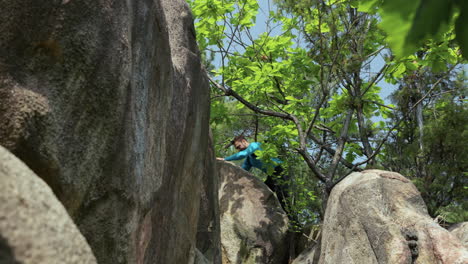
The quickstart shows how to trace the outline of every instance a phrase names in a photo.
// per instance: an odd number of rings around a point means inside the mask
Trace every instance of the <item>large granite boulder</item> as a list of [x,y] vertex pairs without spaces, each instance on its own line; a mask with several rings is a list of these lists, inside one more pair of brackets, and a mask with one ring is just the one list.
[[[204,254],[197,249],[195,249],[195,255],[193,264],[212,264],[215,262],[213,262],[207,258],[206,257]],[[220,263],[221,262],[217,262],[215,263]]]
[[[296,250],[300,250],[300,254],[295,258],[291,264],[317,264],[319,260],[320,256],[321,242],[321,230],[314,228],[308,232],[307,236],[303,236],[299,238],[296,244]],[[306,238],[305,240],[304,242],[304,238]]]
[[286,213],[283,211],[276,197],[263,182],[241,168],[229,162],[222,161],[218,161],[217,166],[220,177],[219,197],[221,220],[221,244],[223,256],[222,264],[229,263],[258,264],[269,263],[276,264],[287,263],[288,243],[288,221]]
[[47,184],[36,175],[23,163],[0,145],[0,263],[5,264],[87,264],[97,263],[95,258],[88,244],[62,205],[57,199]]
[[206,154],[207,156],[201,189],[200,208],[198,226],[197,240],[196,245],[199,252],[204,255],[209,262],[216,264],[221,263],[221,242],[220,219],[218,193],[219,183],[219,179],[218,172],[216,168],[215,158],[211,133],[210,134],[210,145]]
[[184,0],[124,1],[102,0],[44,0],[3,0],[0,9],[0,136],[0,142],[24,162],[50,186],[88,241],[100,263],[186,263],[193,261],[194,255],[200,198],[199,188],[204,170],[208,138],[209,102],[209,87],[200,63],[190,11]]
[[460,240],[464,246],[468,248],[468,222],[462,222],[460,223],[455,224],[451,226],[450,226],[448,230]]
[[305,249],[301,254],[295,258],[291,264],[315,264],[319,263],[320,251],[320,244],[317,244]]
[[319,263],[339,264],[356,263],[364,263],[369,264],[376,263],[415,263],[426,264],[430,263],[453,264],[468,263],[468,252],[457,238],[439,225],[428,215],[426,207],[418,191],[410,181],[398,173],[378,170],[368,170],[361,172],[357,172],[350,175],[333,188],[328,201],[323,227],[320,259]]

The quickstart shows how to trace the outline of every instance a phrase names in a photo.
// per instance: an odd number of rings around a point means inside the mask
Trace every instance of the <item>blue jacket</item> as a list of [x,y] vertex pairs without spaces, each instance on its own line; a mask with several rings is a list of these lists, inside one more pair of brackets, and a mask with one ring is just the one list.
[[249,145],[246,149],[239,152],[235,154],[225,158],[226,161],[239,160],[246,158],[242,165],[243,169],[248,171],[252,168],[250,167],[255,167],[265,172],[267,171],[267,166],[271,166],[274,167],[278,165],[278,163],[282,163],[282,161],[276,158],[272,158],[272,160],[268,162],[266,166],[265,166],[261,160],[257,159],[257,157],[254,152],[258,150],[262,150],[259,142],[253,142],[249,144]]

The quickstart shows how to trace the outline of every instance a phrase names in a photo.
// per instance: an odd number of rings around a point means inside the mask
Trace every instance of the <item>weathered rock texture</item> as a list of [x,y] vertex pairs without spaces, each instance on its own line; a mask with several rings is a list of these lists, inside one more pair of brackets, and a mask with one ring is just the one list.
[[51,187],[88,241],[100,263],[186,263],[193,261],[200,199],[199,190],[205,162],[205,154],[208,144],[209,88],[200,65],[190,12],[184,0],[140,0],[136,1],[90,0],[75,1],[71,0],[22,1],[3,0],[0,9],[0,137],[0,144],[5,146],[24,162]]
[[320,256],[321,236],[321,229],[312,229],[307,236],[307,241],[301,241],[304,236],[299,239],[296,244],[304,244],[304,246],[300,245],[296,245],[297,249],[302,249],[299,254],[294,260],[291,264],[317,264],[319,260]]
[[200,253],[202,253],[209,262],[217,264],[221,262],[221,240],[220,242],[221,235],[220,224],[219,203],[218,199],[219,177],[216,167],[214,151],[212,143],[212,138],[210,132],[210,146],[206,154],[207,155],[204,174],[202,183],[200,207],[197,238],[196,246]]
[[287,237],[288,223],[287,216],[281,208],[278,200],[265,184],[255,177],[241,168],[231,163],[223,161],[218,161],[216,165],[219,173],[221,182],[219,192],[220,199],[221,229],[221,243],[223,254],[223,259],[222,263],[243,264],[271,263],[276,264],[287,263],[288,241]]
[[87,264],[97,263],[95,258],[88,244],[62,205],[57,199],[50,188],[22,162],[0,145],[0,263],[5,264],[60,264],[64,263],[73,264]]
[[320,254],[320,245],[318,244],[305,249],[299,256],[297,256],[291,264],[317,264],[319,260]]
[[[197,249],[195,249],[195,253],[194,264],[213,264],[213,262],[206,258],[206,256],[201,252]],[[217,262],[215,263],[219,263],[221,262]]]
[[458,239],[431,219],[419,192],[409,180],[397,173],[377,170],[368,170],[363,172],[351,174],[341,182],[332,190],[328,203],[323,226],[320,263],[338,264],[343,263],[364,263],[368,264],[377,263],[425,263],[460,264],[468,262],[468,253]]
[[461,222],[463,223],[458,223],[454,225],[452,225],[449,229],[450,232],[454,235],[461,241],[464,246],[468,248],[468,222]]

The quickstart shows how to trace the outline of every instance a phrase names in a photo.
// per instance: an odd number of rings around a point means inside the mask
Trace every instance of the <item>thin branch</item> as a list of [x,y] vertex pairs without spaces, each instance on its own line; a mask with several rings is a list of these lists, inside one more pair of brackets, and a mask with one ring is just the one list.
[[210,101],[211,100],[219,98],[227,96],[224,94],[220,94],[222,95],[217,95],[210,97]]
[[370,100],[364,100],[362,101],[367,102],[375,104],[380,106],[383,107],[393,110],[397,110],[395,108],[388,106],[384,104],[380,103],[376,101]]
[[[311,134],[311,135],[308,136],[318,145],[323,149],[327,151],[331,156],[334,156],[336,153],[336,151],[330,147],[318,138]],[[356,169],[353,164],[349,162],[341,157],[340,160],[341,163],[345,166],[350,169]]]
[[[369,160],[373,159],[380,151],[383,145],[388,139],[389,137],[395,129],[399,127],[401,123],[406,119],[403,117],[395,123],[395,125],[390,128],[390,129],[380,143],[371,156],[369,157],[365,160],[354,165],[352,169],[350,170],[353,170],[359,166],[360,166],[369,162]],[[455,66],[455,64],[444,76],[440,78],[436,81],[428,92],[410,108],[406,114],[407,115],[408,115],[426,98],[430,95],[430,94],[435,88],[448,74]],[[337,184],[340,180],[333,184],[333,186]],[[342,178],[346,177],[347,176],[343,176]]]
[[232,56],[237,56],[242,58],[246,58],[250,59],[250,57],[244,55],[238,54],[236,54],[232,52],[230,52],[221,47],[220,46],[220,50],[215,50],[210,48],[206,48],[206,50],[214,53],[222,53],[220,54],[224,53]]
[[327,97],[326,94],[324,94],[320,102],[317,106],[315,110],[315,112],[314,116],[312,120],[309,124],[308,128],[306,132],[306,136],[308,136],[310,133],[312,129],[313,126],[314,128],[314,123],[315,123],[319,115],[320,109],[325,102]]
[[332,181],[334,175],[344,149],[345,144],[346,144],[349,128],[354,111],[353,109],[349,109],[346,117],[344,125],[342,129],[342,130],[336,151],[332,161],[331,167],[328,174],[328,177],[327,177],[329,181]]
[[324,147],[322,147],[324,146],[320,147],[319,151],[316,157],[315,158],[314,162],[317,164],[317,162],[318,164],[322,156],[324,151]]
[[429,91],[413,105],[410,109],[410,111],[411,111],[425,99],[428,97],[437,86],[450,72],[450,71],[454,69],[456,65],[453,65],[446,74],[440,78],[434,83]]
[[289,120],[294,121],[293,117],[291,115],[262,109],[254,105],[247,101],[233,90],[225,87],[216,82],[207,72],[207,75],[211,83],[217,87],[219,89],[225,93],[225,95],[234,97],[235,98],[240,102],[253,111],[262,114],[270,116],[278,117],[280,118]]
[[369,59],[369,58],[374,56],[378,54],[384,49],[386,48],[386,46],[382,46],[381,48],[373,52],[368,55],[366,55],[365,60]]
[[368,139],[364,122],[363,106],[360,102],[356,107],[357,118],[359,134],[361,142],[362,142],[364,148],[364,152],[366,156],[367,157],[371,156],[373,151]]
[[296,149],[298,153],[302,156],[309,168],[311,169],[318,179],[324,183],[328,182],[326,176],[319,171],[317,166],[313,159],[311,157],[307,152],[306,150],[302,149]]
[[314,128],[320,131],[321,131],[334,134],[335,132],[327,128],[322,127],[315,125],[314,124]]
[[[456,89],[451,89],[453,90],[449,90],[441,92],[437,94],[432,95],[431,97],[435,97],[440,96],[444,94],[455,92],[459,91]],[[466,99],[462,100],[464,101],[468,100]]]
[[314,128],[315,128],[322,131],[328,132],[334,134],[335,134],[335,131],[331,130],[333,129],[323,124],[320,124],[320,126],[315,125]]
[[[233,32],[232,33],[232,34],[234,37],[239,29],[240,24],[237,24]],[[241,13],[244,12],[244,9],[247,3],[248,2],[244,2],[242,6],[242,7],[239,12]],[[229,50],[233,42],[233,38],[234,39],[233,37],[228,44],[227,49],[225,50]]]
[[389,67],[386,63],[374,77],[370,82],[361,95],[365,95],[372,86],[379,81],[380,81],[383,76],[383,74],[388,68]]
[[[284,100],[281,100],[282,105],[283,104],[287,104],[288,102],[289,101],[285,99],[286,97],[286,96],[281,88],[281,84],[277,77],[276,76],[272,77],[274,78],[278,92],[280,93]],[[278,102],[280,103],[279,100]]]

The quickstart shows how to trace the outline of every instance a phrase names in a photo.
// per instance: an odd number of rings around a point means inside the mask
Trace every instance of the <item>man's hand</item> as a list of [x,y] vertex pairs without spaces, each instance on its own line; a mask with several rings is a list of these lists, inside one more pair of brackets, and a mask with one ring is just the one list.
[[215,159],[218,160],[224,161],[226,159],[218,157]]

